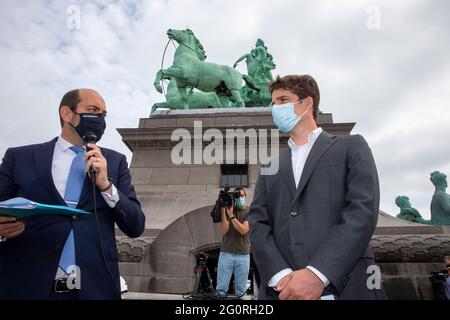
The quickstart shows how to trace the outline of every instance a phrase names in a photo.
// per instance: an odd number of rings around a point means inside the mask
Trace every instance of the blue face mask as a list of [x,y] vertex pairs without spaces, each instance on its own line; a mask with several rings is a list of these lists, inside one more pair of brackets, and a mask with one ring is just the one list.
[[285,133],[289,133],[309,110],[307,109],[301,116],[297,116],[294,110],[294,105],[302,100],[299,101],[287,103],[279,105],[273,105],[272,110],[272,115],[274,123],[278,127],[280,131]]
[[79,113],[72,111],[80,116],[80,122],[76,127],[71,124],[75,130],[82,139],[89,132],[93,132],[96,136],[98,141],[100,140],[105,130],[106,126],[105,115],[103,114]]
[[246,203],[245,198],[241,197],[241,198],[236,199],[236,206],[241,208],[244,207],[245,207]]

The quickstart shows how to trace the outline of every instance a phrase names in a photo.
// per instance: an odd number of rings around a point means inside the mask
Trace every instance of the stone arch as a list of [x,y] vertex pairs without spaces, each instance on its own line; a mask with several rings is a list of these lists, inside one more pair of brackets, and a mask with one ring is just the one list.
[[148,282],[143,289],[148,292],[179,294],[187,293],[192,291],[195,278],[194,271],[194,267],[196,263],[195,254],[203,250],[209,250],[219,248],[222,238],[218,224],[214,224],[210,215],[212,206],[206,206],[189,212],[176,220],[161,232],[149,247],[141,266],[146,269],[146,274]]

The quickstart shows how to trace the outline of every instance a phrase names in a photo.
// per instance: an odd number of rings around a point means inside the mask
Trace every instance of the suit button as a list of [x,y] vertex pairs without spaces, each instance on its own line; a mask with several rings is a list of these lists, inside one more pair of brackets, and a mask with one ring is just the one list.
[[58,243],[56,247],[56,250],[57,252],[62,250],[63,246],[62,245]]
[[298,212],[294,210],[294,212],[293,210],[290,214],[295,217],[296,216],[298,215]]
[[73,221],[77,221],[78,220],[78,216],[77,215],[73,215],[72,217]]

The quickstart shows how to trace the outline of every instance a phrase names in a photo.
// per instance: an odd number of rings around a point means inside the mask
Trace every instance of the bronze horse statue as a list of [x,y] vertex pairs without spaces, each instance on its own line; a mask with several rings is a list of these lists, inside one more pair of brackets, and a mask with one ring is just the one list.
[[241,95],[242,79],[246,82],[248,86],[258,91],[259,89],[248,76],[242,74],[238,71],[229,66],[205,62],[206,55],[202,45],[190,29],[182,30],[169,29],[167,33],[169,39],[175,40],[179,45],[176,49],[172,66],[167,69],[162,69],[157,73],[154,85],[157,91],[162,93],[161,79],[165,79],[170,78],[176,81],[183,105],[185,109],[189,109],[188,96],[188,88],[192,87],[204,92],[216,92],[219,96],[228,95],[237,107],[245,107],[244,101]]

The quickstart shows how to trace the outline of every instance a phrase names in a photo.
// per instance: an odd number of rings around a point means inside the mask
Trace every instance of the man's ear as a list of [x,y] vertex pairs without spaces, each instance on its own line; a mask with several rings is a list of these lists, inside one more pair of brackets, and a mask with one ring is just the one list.
[[313,108],[313,106],[314,102],[312,97],[309,97],[305,98],[306,107],[312,110]]
[[72,118],[72,112],[70,108],[66,106],[62,106],[59,110],[59,112],[60,116],[64,123],[65,122],[71,122]]

